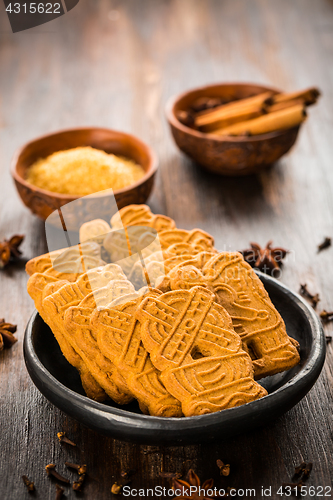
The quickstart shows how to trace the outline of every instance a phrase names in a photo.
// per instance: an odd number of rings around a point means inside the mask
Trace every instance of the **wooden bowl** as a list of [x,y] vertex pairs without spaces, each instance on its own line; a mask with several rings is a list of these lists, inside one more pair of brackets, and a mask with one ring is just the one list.
[[158,164],[157,156],[150,147],[137,138],[129,134],[104,128],[78,128],[65,130],[40,137],[26,144],[16,152],[12,161],[11,173],[22,201],[32,212],[44,220],[53,212],[62,206],[81,197],[81,196],[62,194],[45,190],[31,184],[25,180],[28,168],[39,158],[44,158],[55,152],[83,146],[90,146],[111,153],[129,158],[141,165],[146,174],[137,182],[125,188],[113,191],[119,209],[130,204],[143,204],[149,196],[153,186]]
[[234,176],[245,175],[255,173],[276,161],[292,147],[298,135],[299,127],[248,137],[217,137],[195,130],[184,125],[177,119],[176,115],[179,111],[188,110],[193,102],[200,97],[222,97],[228,99],[245,98],[268,91],[277,93],[282,91],[269,87],[252,84],[240,84],[230,83],[228,84],[218,84],[206,86],[189,91],[175,97],[170,98],[166,106],[166,115],[175,141],[178,147],[191,158],[208,170],[223,175]]

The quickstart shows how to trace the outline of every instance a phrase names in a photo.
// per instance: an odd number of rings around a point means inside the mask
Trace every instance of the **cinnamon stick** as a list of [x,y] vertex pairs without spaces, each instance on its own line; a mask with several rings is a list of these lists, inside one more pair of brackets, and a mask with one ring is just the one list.
[[303,98],[298,98],[296,99],[288,100],[275,103],[267,107],[267,112],[271,113],[272,112],[278,111],[297,105],[302,105],[303,107],[307,105]]
[[236,101],[217,107],[212,110],[202,112],[197,114],[195,118],[195,126],[199,128],[203,129],[222,120],[228,119],[232,117],[237,113],[248,113],[262,111],[266,105],[272,103],[272,98],[273,94],[271,91],[263,93],[247,98]]
[[251,135],[257,135],[290,128],[297,126],[305,120],[306,116],[306,112],[304,106],[300,104],[295,105],[279,111],[272,112],[258,118],[234,124],[228,127],[215,130],[213,133],[220,136],[225,135],[242,135],[246,134]]
[[222,116],[217,120],[209,124],[200,127],[200,131],[206,132],[206,133],[214,131],[214,130],[227,127],[236,123],[243,122],[261,116],[265,113],[265,107],[257,107],[252,109],[251,107],[245,108],[243,109],[238,109],[230,111],[222,117]]
[[303,100],[306,105],[309,105],[315,103],[317,99],[320,95],[319,89],[315,87],[312,87],[301,91],[297,91],[292,93],[283,93],[277,94],[273,96],[273,104],[299,99]]

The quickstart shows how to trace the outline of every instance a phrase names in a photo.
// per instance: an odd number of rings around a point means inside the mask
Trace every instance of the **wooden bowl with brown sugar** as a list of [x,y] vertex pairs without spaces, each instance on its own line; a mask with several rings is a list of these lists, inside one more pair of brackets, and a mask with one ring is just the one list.
[[262,134],[249,136],[237,136],[215,135],[197,130],[186,125],[179,120],[180,112],[187,112],[196,101],[201,98],[221,99],[227,101],[243,99],[270,91],[275,95],[282,91],[265,86],[252,84],[229,83],[210,85],[191,90],[175,97],[170,98],[166,106],[166,114],[174,140],[179,148],[192,159],[206,169],[222,175],[237,176],[255,173],[275,162],[290,150],[296,140],[300,126],[294,126],[290,128]]
[[52,212],[82,196],[78,195],[68,195],[42,189],[26,181],[28,170],[34,162],[41,158],[45,158],[56,152],[74,148],[88,146],[132,160],[142,167],[145,173],[143,177],[135,183],[113,192],[118,209],[131,204],[144,204],[152,190],[158,165],[157,156],[149,146],[134,136],[123,132],[102,128],[78,128],[60,131],[40,137],[26,144],[16,152],[12,161],[11,173],[20,196],[24,204],[35,214],[45,221]]

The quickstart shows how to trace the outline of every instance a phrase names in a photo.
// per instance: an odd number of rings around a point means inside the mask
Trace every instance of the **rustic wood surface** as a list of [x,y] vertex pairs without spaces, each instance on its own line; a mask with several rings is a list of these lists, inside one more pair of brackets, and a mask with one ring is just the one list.
[[[171,216],[181,228],[201,227],[214,235],[219,249],[242,249],[252,240],[264,244],[270,239],[291,250],[280,279],[296,292],[303,281],[322,297],[318,309],[333,310],[333,247],[316,254],[316,246],[326,236],[333,236],[332,116],[333,112],[333,0],[281,0],[277,2],[260,0],[83,0],[70,13],[48,24],[13,35],[0,1],[0,160],[1,184],[0,239],[16,233],[25,233],[24,257],[28,259],[44,252],[43,223],[29,213],[20,202],[9,173],[10,160],[17,147],[38,135],[66,127],[95,125],[132,132],[150,144],[160,156],[160,168],[154,191],[149,203],[153,211]],[[0,354],[0,498],[6,500],[29,498],[20,476],[25,474],[36,483],[35,499],[55,499],[55,483],[46,477],[44,468],[47,463],[56,463],[60,472],[65,472],[64,460],[87,463],[89,476],[82,498],[101,500],[111,498],[110,488],[125,467],[135,469],[132,487],[169,486],[169,480],[159,478],[160,471],[185,472],[191,465],[203,480],[214,476],[217,485],[257,489],[257,498],[261,498],[260,488],[272,486],[272,498],[282,498],[275,494],[282,482],[290,480],[295,466],[304,460],[313,462],[313,470],[308,485],[332,487],[333,453],[332,433],[333,363],[333,344],[328,345],[327,359],[321,376],[309,394],[289,412],[269,426],[227,441],[182,447],[147,447],[106,438],[82,426],[48,403],[31,382],[24,364],[22,346],[25,326],[34,308],[26,290],[26,277],[23,263],[0,272],[0,316],[18,325],[18,343]],[[224,178],[205,172],[184,157],[173,144],[164,115],[164,105],[170,95],[203,84],[220,81],[245,81],[273,85],[290,91],[313,85],[319,86],[323,93],[319,105],[309,109],[309,117],[292,152],[273,167],[256,176],[241,178]],[[76,449],[60,445],[55,434],[62,430],[79,445]],[[229,478],[220,478],[215,462],[218,457],[232,466]],[[73,500],[77,495],[66,487],[66,497]],[[333,325],[328,325],[325,332],[332,335]]]

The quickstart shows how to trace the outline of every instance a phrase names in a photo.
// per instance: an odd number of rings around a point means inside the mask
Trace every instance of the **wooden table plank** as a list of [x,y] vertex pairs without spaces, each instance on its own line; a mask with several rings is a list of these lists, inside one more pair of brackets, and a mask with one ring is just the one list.
[[[271,2],[260,0],[122,0],[81,3],[64,17],[28,31],[12,35],[2,2],[0,8],[0,179],[4,195],[0,201],[0,238],[16,233],[27,234],[23,247],[26,259],[44,252],[43,225],[22,206],[9,175],[10,160],[17,147],[38,135],[62,128],[95,125],[132,132],[151,144],[160,156],[160,168],[154,192],[149,202],[152,210],[174,217],[179,228],[201,227],[214,235],[219,249],[242,249],[254,240],[264,245],[269,239],[290,249],[281,280],[296,291],[302,281],[322,296],[318,309],[333,309],[332,248],[316,255],[316,247],[326,235],[333,236],[333,186],[331,125],[333,112],[332,100],[333,4],[327,0],[302,0]],[[1,315],[18,324],[18,342],[11,350],[0,353],[0,416],[1,420],[0,477],[1,497],[7,500],[29,497],[19,476],[26,473],[37,485],[36,499],[54,498],[54,484],[46,476],[43,466],[52,461],[65,474],[64,460],[88,463],[89,477],[82,498],[110,499],[110,487],[125,467],[134,468],[133,487],[169,486],[169,480],[159,478],[159,471],[182,472],[191,465],[202,478],[214,477],[218,486],[244,488],[274,487],[271,498],[281,498],[275,493],[281,482],[290,480],[294,466],[304,460],[313,461],[314,466],[309,485],[332,485],[332,378],[333,352],[330,344],[324,370],[314,388],[295,408],[269,426],[235,438],[217,443],[179,447],[147,447],[102,437],[79,424],[49,404],[33,385],[24,366],[22,344],[25,325],[34,307],[25,290],[27,278],[22,265],[0,272]],[[309,109],[309,117],[292,152],[271,168],[255,176],[240,178],[224,178],[206,172],[181,155],[172,141],[164,115],[164,105],[171,95],[195,86],[218,81],[254,81],[288,90],[314,85],[322,89],[323,95],[318,106]],[[63,429],[79,446],[73,449],[57,443],[56,433]],[[218,457],[231,464],[230,478],[221,478],[215,462]],[[72,500],[76,495],[66,488],[66,496]],[[332,334],[332,325],[327,325],[327,333]]]

